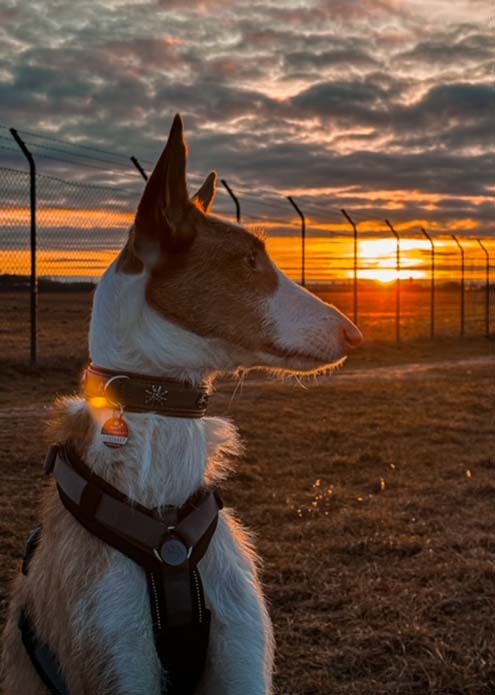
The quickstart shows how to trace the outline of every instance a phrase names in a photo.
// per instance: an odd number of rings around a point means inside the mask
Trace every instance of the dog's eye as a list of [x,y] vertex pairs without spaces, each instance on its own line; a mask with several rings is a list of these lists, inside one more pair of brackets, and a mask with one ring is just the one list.
[[251,269],[256,270],[257,268],[257,253],[258,252],[254,251],[252,253],[247,256],[246,255],[246,260]]

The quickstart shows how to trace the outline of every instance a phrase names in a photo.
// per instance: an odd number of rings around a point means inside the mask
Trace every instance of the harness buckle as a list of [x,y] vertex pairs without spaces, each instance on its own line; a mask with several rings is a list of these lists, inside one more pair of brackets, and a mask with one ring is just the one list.
[[192,546],[188,548],[177,536],[173,536],[171,535],[165,539],[159,550],[155,548],[153,550],[155,557],[163,564],[173,567],[178,567],[182,565],[190,558],[192,551]]

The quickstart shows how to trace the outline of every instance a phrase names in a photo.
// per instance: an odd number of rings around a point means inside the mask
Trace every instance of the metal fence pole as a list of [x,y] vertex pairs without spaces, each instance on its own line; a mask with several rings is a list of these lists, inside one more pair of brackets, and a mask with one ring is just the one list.
[[435,334],[435,248],[433,240],[429,233],[423,227],[419,227],[425,237],[427,238],[431,246],[431,277],[430,300],[430,338],[433,339]]
[[485,255],[485,324],[485,336],[488,338],[490,335],[490,259],[489,252],[480,239],[476,239],[479,245],[483,251]]
[[385,222],[395,237],[396,239],[396,314],[396,341],[399,345],[401,339],[400,314],[401,310],[400,281],[400,239],[399,235],[387,218]]
[[286,197],[298,214],[301,220],[301,284],[304,288],[306,286],[305,273],[305,249],[306,227],[305,217],[303,213],[290,195]]
[[241,220],[241,212],[240,203],[237,197],[234,193],[225,179],[221,179],[221,182],[234,202],[236,210],[236,220],[239,224]]
[[38,296],[37,257],[37,237],[36,214],[36,165],[32,154],[20,136],[16,129],[10,127],[10,133],[18,145],[25,156],[29,164],[30,174],[30,238],[31,260],[30,287],[30,359],[33,366],[37,365],[37,340]]
[[461,257],[461,287],[460,291],[461,293],[460,316],[460,336],[463,337],[465,333],[465,253],[463,248],[458,239],[455,235],[450,235],[458,247],[460,251]]
[[133,164],[144,180],[146,181],[148,180],[148,176],[144,169],[136,157],[132,156],[131,155],[130,159]]
[[341,212],[350,224],[353,230],[354,245],[353,248],[353,320],[357,325],[358,315],[358,235],[357,226],[346,211],[347,210],[341,209]]

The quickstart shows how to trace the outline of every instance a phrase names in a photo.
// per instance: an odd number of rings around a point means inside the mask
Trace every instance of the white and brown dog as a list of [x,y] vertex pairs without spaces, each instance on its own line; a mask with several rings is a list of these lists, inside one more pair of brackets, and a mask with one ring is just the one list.
[[[211,173],[195,197],[189,198],[186,186],[186,150],[181,119],[175,118],[166,147],[146,186],[127,245],[102,278],[95,295],[90,334],[91,362],[104,369],[170,377],[196,385],[217,374],[255,366],[304,374],[337,363],[363,340],[360,331],[343,315],[288,279],[270,260],[262,240],[244,228],[208,214],[215,194],[216,176]],[[65,510],[52,484],[46,491],[42,512],[43,534],[27,575],[17,577],[4,634],[3,681],[5,695],[42,695],[47,693],[23,647],[17,626],[21,607],[28,607],[38,634],[57,654],[70,695],[159,695],[162,670],[154,646],[146,582],[142,568],[89,533]],[[102,443],[99,430],[111,411],[95,407],[82,398],[70,398],[58,403],[53,435],[59,441],[71,440],[89,468],[127,496],[149,508],[183,504],[198,488],[222,478],[226,459],[240,449],[236,432],[231,423],[216,417],[197,419],[166,417],[153,413],[126,413],[131,437],[123,449],[110,449]],[[213,695],[262,695],[271,693],[274,644],[272,629],[257,571],[257,558],[248,535],[229,510],[223,510],[209,548],[200,563],[206,598],[212,617],[208,661],[198,692]]]

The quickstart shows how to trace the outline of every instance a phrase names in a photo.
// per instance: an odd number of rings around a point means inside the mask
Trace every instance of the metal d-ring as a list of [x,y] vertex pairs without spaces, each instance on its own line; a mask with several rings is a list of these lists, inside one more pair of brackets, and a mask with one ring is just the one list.
[[111,383],[115,381],[121,379],[128,380],[131,378],[126,375],[117,375],[110,378],[105,384],[103,388],[103,395],[111,406],[115,408],[122,408],[122,404],[119,402],[115,402],[110,399],[107,394],[107,390]]
[[163,564],[175,567],[181,566],[185,561],[190,559],[193,549],[191,545],[189,549],[181,539],[170,535],[162,544],[159,550],[157,548],[153,548],[153,552],[156,558]]

